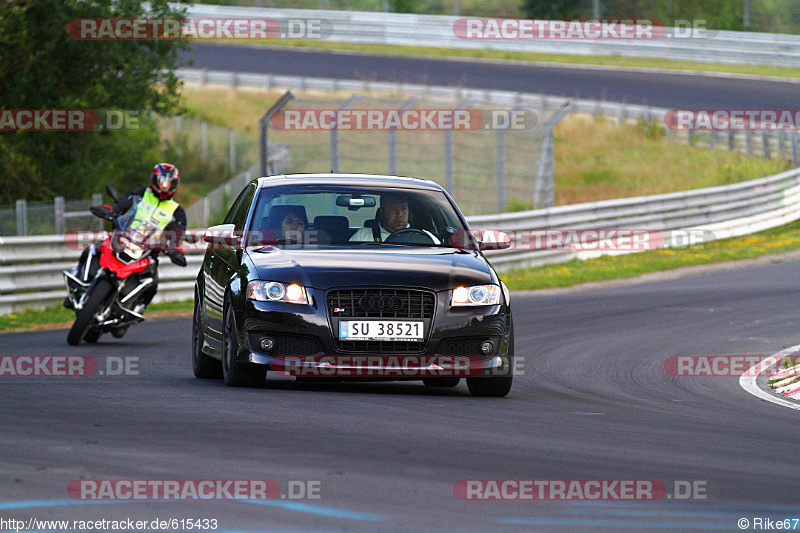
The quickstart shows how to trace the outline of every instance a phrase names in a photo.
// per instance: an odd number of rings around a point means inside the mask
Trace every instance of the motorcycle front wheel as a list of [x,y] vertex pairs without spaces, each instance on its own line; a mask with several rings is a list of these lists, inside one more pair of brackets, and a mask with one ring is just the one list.
[[87,297],[83,306],[76,314],[76,318],[67,336],[67,342],[71,345],[77,345],[83,340],[93,321],[98,312],[105,302],[113,289],[113,285],[107,279],[99,279]]

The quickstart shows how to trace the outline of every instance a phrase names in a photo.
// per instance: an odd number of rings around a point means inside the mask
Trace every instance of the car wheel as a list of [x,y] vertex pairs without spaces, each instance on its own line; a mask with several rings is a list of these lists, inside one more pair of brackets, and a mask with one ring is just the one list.
[[467,378],[467,384],[470,392],[473,396],[490,397],[504,397],[510,392],[513,376],[503,376],[501,377]]
[[512,336],[509,348],[508,358],[506,362],[508,375],[484,377],[467,378],[467,384],[470,392],[473,396],[490,397],[504,397],[509,393],[512,386],[514,365],[513,360],[514,347],[513,334]]
[[239,350],[238,339],[233,311],[230,302],[226,300],[223,313],[223,349],[222,360],[223,378],[226,385],[237,387],[255,387],[263,385],[266,379],[266,366],[238,362],[237,357]]
[[443,378],[427,378],[423,379],[423,382],[426,387],[438,387],[442,388],[449,387],[454,387],[458,385],[461,379],[457,377],[445,377]]
[[222,377],[222,366],[221,362],[209,356],[202,352],[202,347],[204,343],[204,335],[198,295],[196,293],[194,307],[192,327],[192,365],[194,376],[200,379],[209,379]]

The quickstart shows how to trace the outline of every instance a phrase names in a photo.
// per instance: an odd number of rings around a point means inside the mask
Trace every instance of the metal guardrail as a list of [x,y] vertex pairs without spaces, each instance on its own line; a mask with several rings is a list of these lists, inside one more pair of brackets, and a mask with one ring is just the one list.
[[[0,316],[29,308],[38,308],[62,302],[66,294],[62,272],[76,266],[84,244],[79,242],[77,233],[70,233],[66,235],[56,235],[25,237],[0,237]],[[202,260],[201,252],[191,252],[187,253],[187,267],[179,267],[172,264],[168,258],[162,257],[159,266],[159,287],[154,302],[187,300],[193,297],[194,278],[197,274]],[[43,261],[43,254],[48,261]]]
[[462,39],[454,31],[454,24],[463,17],[385,13],[317,10],[260,8],[194,4],[188,9],[187,17],[252,18],[323,20],[332,26],[331,36],[326,36],[325,41],[383,45],[417,46],[421,44],[432,47],[547,53],[574,55],[610,55],[731,64],[770,65],[786,67],[800,67],[800,36],[794,35],[728,31],[709,31],[705,37],[683,37],[671,27],[663,38],[647,40],[603,39],[588,40]]
[[[702,231],[704,241],[720,239],[753,233],[792,222],[800,218],[800,169],[795,169],[769,177],[723,186],[649,196],[618,199],[552,207],[534,211],[470,217],[468,222],[474,228],[506,230],[512,233],[521,232],[521,238],[526,239],[525,231],[538,229],[601,230],[623,229],[661,232],[664,247],[685,244],[687,234]],[[577,251],[566,249],[535,250],[513,239],[510,249],[486,252],[487,257],[498,270],[526,268],[576,259],[586,259],[618,251],[587,250]]]
[[[506,230],[511,231],[549,229],[646,229],[666,232],[664,246],[671,246],[669,230],[705,230],[712,238],[724,238],[752,233],[791,222],[800,219],[800,168],[772,176],[730,185],[657,195],[560,206],[531,211],[467,217],[472,228]],[[66,241],[64,236],[0,237],[0,316],[28,307],[39,307],[61,302],[64,296],[61,271],[74,265],[80,254],[80,247]],[[583,259],[611,252],[604,251],[532,250],[512,240],[512,248],[487,252],[490,262],[500,271],[566,261],[576,258]],[[158,301],[188,299],[192,297],[193,281],[203,260],[198,252],[190,252],[187,268],[179,268],[166,261],[161,262]],[[49,262],[42,263],[42,249],[46,249]]]

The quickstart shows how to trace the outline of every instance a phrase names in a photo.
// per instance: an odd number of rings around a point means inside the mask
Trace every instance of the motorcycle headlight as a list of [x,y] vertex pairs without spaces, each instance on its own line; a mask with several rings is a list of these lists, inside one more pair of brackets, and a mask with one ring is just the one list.
[[305,287],[295,284],[291,284],[287,285],[282,283],[269,281],[252,281],[248,284],[247,295],[247,299],[258,301],[281,302],[300,304],[308,304],[308,299]]
[[458,287],[453,289],[451,303],[452,307],[461,306],[472,306],[495,305],[500,304],[500,287],[493,285],[477,285],[468,287]]

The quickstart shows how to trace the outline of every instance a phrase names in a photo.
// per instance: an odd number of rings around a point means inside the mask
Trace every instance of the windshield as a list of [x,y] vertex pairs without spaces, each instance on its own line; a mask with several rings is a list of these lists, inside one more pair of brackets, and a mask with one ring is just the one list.
[[259,192],[247,242],[247,246],[257,246],[262,243],[277,240],[278,245],[297,244],[346,246],[391,245],[451,247],[451,235],[463,233],[464,227],[459,216],[443,192],[430,190],[320,185],[267,187]]

